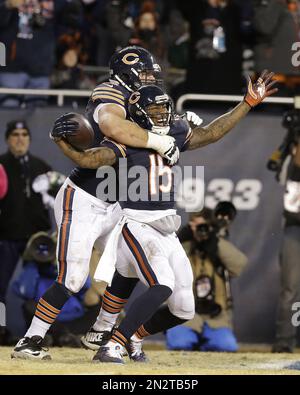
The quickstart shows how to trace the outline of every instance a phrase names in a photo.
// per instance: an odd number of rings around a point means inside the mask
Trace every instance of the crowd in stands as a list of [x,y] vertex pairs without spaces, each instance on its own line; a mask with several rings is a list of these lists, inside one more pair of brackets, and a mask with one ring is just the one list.
[[[0,41],[6,45],[6,67],[0,67],[0,86],[10,88],[42,88],[91,89],[100,80],[106,79],[108,74],[108,61],[115,50],[130,44],[144,47],[154,54],[158,62],[166,72],[165,79],[169,90],[175,97],[184,92],[219,93],[228,94],[241,93],[244,85],[243,74],[260,72],[265,68],[272,69],[277,75],[283,87],[280,94],[292,95],[299,90],[300,83],[299,68],[292,64],[292,43],[299,41],[300,23],[300,8],[298,0],[201,0],[193,2],[185,2],[174,0],[0,0]],[[16,106],[16,99],[4,97],[1,103],[7,106]]]

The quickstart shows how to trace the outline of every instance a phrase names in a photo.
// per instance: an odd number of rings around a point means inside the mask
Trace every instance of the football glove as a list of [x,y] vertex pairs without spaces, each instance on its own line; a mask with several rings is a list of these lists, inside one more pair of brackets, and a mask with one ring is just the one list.
[[176,164],[178,162],[180,154],[179,148],[177,147],[175,143],[174,144],[174,145],[167,150],[164,154],[163,157],[167,159],[169,165],[172,166]]
[[192,129],[196,127],[201,125],[203,123],[203,119],[201,118],[195,113],[191,111],[187,111],[184,115],[183,113],[183,118],[187,120],[188,121],[190,126]]
[[272,79],[275,73],[271,72],[269,74],[268,70],[264,70],[261,74],[259,78],[253,83],[249,75],[247,78],[248,84],[247,88],[247,92],[244,98],[244,100],[250,107],[254,107],[264,100],[264,98],[269,96],[277,92],[278,90],[277,88],[271,89],[271,87],[278,81]]
[[75,121],[69,119],[74,115],[66,113],[61,116],[57,118],[52,129],[50,133],[50,138],[54,140],[58,140],[62,138],[67,136],[76,135],[79,130],[79,123]]

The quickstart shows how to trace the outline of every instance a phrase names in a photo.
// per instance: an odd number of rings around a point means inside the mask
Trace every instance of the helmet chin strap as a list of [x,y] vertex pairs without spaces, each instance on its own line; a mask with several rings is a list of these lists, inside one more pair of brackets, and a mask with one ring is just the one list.
[[134,92],[134,90],[127,85],[116,73],[114,76],[114,77],[116,80],[130,92]]

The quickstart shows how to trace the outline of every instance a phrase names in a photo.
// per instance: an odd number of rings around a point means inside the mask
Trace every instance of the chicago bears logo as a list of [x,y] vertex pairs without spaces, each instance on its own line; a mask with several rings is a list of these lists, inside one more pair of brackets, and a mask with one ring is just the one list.
[[135,53],[126,53],[128,54],[124,55],[122,59],[123,63],[127,64],[128,65],[132,65],[138,62],[139,60],[139,56]]
[[140,98],[140,92],[135,92],[130,96],[129,101],[130,104],[134,104],[138,102]]

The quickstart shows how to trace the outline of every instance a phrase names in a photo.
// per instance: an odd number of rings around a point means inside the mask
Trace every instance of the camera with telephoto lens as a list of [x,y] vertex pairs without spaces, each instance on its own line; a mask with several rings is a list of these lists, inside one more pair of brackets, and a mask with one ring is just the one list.
[[234,219],[236,217],[237,211],[235,207],[232,202],[226,201],[220,201],[215,208],[213,212],[213,219],[207,223],[203,224],[199,224],[196,228],[196,232],[201,240],[208,240],[213,234],[217,237],[223,237],[228,236],[228,228],[230,224]]
[[199,224],[196,228],[196,232],[199,237],[203,240],[208,239],[212,231],[212,228],[207,224]]
[[208,315],[212,318],[217,316],[221,313],[222,309],[221,305],[216,302],[215,285],[215,280],[214,273],[217,273],[224,281],[226,289],[228,303],[231,303],[231,298],[229,278],[222,262],[219,256],[218,243],[220,238],[228,236],[229,232],[228,228],[230,224],[236,217],[237,211],[234,205],[228,201],[220,201],[213,211],[211,219],[207,218],[210,216],[204,214],[203,218],[205,218],[207,223],[200,224],[196,227],[196,231],[198,238],[197,242],[195,239],[195,246],[204,262],[206,256],[210,260],[213,266],[213,273],[207,274],[210,272],[202,273],[195,279],[194,287],[195,291],[195,307],[198,314]]
[[37,263],[43,264],[48,263],[54,263],[56,254],[56,240],[54,235],[50,235],[46,232],[41,231],[32,235],[27,244],[25,250],[23,254],[23,261],[33,261]]
[[279,176],[284,162],[288,155],[290,154],[292,145],[297,143],[300,136],[300,110],[297,109],[286,112],[283,117],[282,126],[288,130],[282,142],[278,148],[273,152],[267,163],[267,168],[271,171],[276,172],[276,179],[279,180]]
[[226,201],[220,201],[215,208],[214,212],[215,222],[215,227],[217,235],[218,236],[225,237],[229,235],[229,226],[231,222],[235,219],[237,212],[236,208],[235,207],[232,202]]

